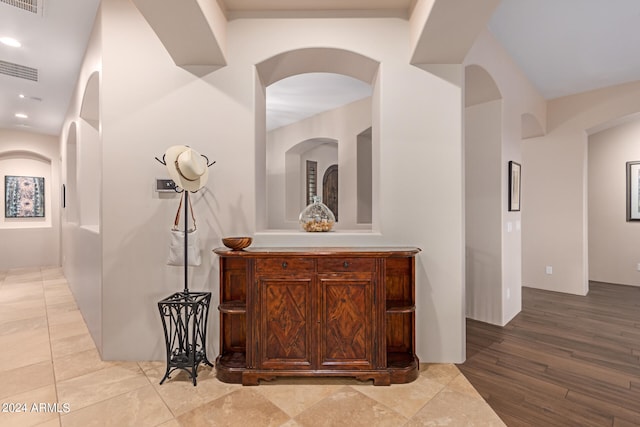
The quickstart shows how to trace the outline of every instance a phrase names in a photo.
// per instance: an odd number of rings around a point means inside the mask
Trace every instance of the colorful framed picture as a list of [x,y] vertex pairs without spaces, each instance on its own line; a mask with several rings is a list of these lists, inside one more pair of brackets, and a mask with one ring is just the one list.
[[45,200],[44,177],[14,176],[5,176],[5,218],[18,218],[41,217],[45,217]]
[[509,184],[508,211],[520,211],[520,204],[521,198],[520,194],[521,184],[521,165],[513,161],[509,161]]
[[627,221],[640,221],[640,161],[626,162],[627,176]]

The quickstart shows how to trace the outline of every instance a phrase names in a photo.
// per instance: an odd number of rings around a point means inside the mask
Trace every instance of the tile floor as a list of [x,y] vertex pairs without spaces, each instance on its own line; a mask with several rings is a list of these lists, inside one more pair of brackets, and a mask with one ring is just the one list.
[[422,364],[420,377],[414,383],[381,387],[348,379],[281,379],[255,387],[219,383],[212,368],[202,367],[196,388],[184,374],[176,374],[161,387],[158,383],[164,372],[164,362],[107,362],[101,360],[60,268],[0,271],[0,426],[83,426],[163,426],[368,426],[504,426],[501,421],[453,364]]

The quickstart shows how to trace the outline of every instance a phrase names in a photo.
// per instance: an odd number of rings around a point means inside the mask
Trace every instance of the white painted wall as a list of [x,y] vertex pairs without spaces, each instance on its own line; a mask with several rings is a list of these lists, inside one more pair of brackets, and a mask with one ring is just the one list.
[[503,301],[502,294],[502,189],[501,159],[502,145],[502,99],[465,107],[465,225],[466,247],[466,314],[469,318],[495,324],[502,324]]
[[[500,213],[501,267],[500,275],[502,279],[500,283],[496,283],[492,293],[498,300],[493,300],[490,306],[485,308],[486,322],[490,319],[500,319],[499,324],[503,325],[509,322],[521,309],[521,288],[523,284],[522,261],[527,255],[522,248],[522,233],[529,225],[522,215],[530,205],[529,193],[524,189],[528,159],[524,158],[522,152],[523,131],[522,126],[522,114],[529,114],[537,119],[543,129],[546,125],[546,103],[502,47],[486,29],[481,33],[465,58],[464,65],[477,65],[485,69],[495,82],[502,98],[500,170]],[[523,181],[521,212],[508,212],[508,164],[509,160],[522,163]],[[467,163],[474,160],[466,158]]]
[[[60,182],[59,178],[60,164],[58,146],[54,136],[4,129],[0,129],[0,196],[2,201],[0,219],[0,270],[15,268],[47,266],[57,266],[60,262]],[[45,218],[5,218],[4,212],[5,198],[5,184],[4,180],[5,175],[45,177]]]
[[[547,136],[525,140],[523,147],[523,171],[522,183],[523,205],[523,283],[528,286],[575,294],[585,295],[588,290],[588,180],[588,133],[599,130],[621,118],[640,111],[640,82],[636,82],[551,100],[548,104]],[[553,266],[553,275],[545,274],[545,266]]]
[[[417,332],[418,354],[423,361],[457,362],[464,360],[464,337],[461,134],[461,66],[443,66],[444,80],[409,64],[409,23],[399,19],[337,19],[235,20],[228,23],[227,66],[201,78],[175,66],[159,40],[134,6],[128,0],[107,0],[102,3],[102,45],[101,106],[103,185],[102,191],[103,305],[103,357],[107,359],[163,359],[164,346],[156,301],[181,288],[181,272],[176,268],[164,266],[169,228],[177,201],[175,197],[161,197],[151,191],[153,179],[163,173],[163,167],[153,160],[172,144],[188,144],[215,160],[207,187],[196,195],[194,206],[206,251],[220,245],[220,237],[235,234],[255,234],[255,245],[414,245],[423,248],[417,260]],[[256,92],[255,64],[272,56],[293,49],[311,47],[337,47],[373,58],[381,63],[373,109],[380,122],[374,125],[374,161],[379,172],[373,187],[381,189],[375,197],[380,208],[374,220],[379,224],[379,233],[330,233],[320,236],[256,233],[255,185],[254,174],[263,167],[254,163],[256,135],[262,134],[263,118],[255,116],[255,102],[263,100],[265,95]],[[218,268],[211,254],[191,274],[191,289],[213,291],[212,308],[217,306]],[[216,315],[211,313],[209,342],[211,354],[216,354],[218,337]]]
[[[71,290],[99,352],[103,354],[102,334],[103,292],[102,265],[103,260],[102,239],[100,225],[100,208],[102,177],[102,163],[100,123],[99,93],[94,93],[100,90],[101,54],[101,27],[100,12],[98,12],[75,90],[72,95],[60,138],[59,144],[62,161],[62,181],[67,187],[66,206],[62,215],[62,266]],[[80,118],[83,102],[85,107],[84,114],[90,122]]]
[[588,149],[588,184],[589,280],[629,285],[640,286],[640,272],[638,268],[640,261],[640,222],[626,222],[627,190],[626,181],[626,163],[630,161],[640,161],[640,120],[637,119],[602,131],[589,136]]

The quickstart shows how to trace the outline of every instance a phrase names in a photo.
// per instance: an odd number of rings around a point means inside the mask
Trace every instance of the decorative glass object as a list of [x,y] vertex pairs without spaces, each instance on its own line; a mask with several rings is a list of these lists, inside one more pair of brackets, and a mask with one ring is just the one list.
[[326,232],[331,230],[335,222],[335,217],[331,210],[324,204],[323,204],[318,196],[313,196],[312,201],[300,214],[299,221],[303,229],[308,232]]

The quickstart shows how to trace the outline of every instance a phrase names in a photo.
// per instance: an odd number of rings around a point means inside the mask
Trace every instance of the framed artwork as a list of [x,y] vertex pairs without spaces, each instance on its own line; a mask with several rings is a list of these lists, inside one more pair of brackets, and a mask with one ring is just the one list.
[[45,211],[44,177],[12,176],[5,176],[5,218],[12,218],[44,217]]
[[521,165],[513,161],[509,161],[509,186],[508,209],[510,211],[520,211],[520,205],[521,197],[520,193],[521,187]]
[[626,162],[627,176],[627,221],[640,221],[640,161]]

